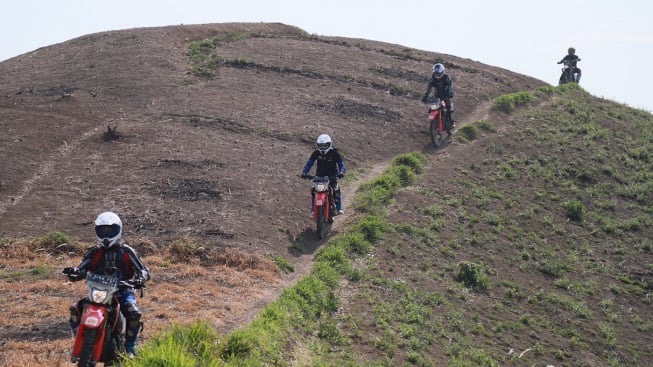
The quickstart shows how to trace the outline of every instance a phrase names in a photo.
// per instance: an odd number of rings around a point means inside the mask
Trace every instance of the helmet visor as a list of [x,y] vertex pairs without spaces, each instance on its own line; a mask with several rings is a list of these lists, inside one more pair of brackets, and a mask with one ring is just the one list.
[[329,143],[317,143],[317,146],[319,150],[324,151],[328,150],[331,144]]
[[95,229],[96,234],[98,238],[103,239],[110,239],[117,236],[120,232],[120,226],[116,224],[112,224],[114,225],[104,225],[96,226]]

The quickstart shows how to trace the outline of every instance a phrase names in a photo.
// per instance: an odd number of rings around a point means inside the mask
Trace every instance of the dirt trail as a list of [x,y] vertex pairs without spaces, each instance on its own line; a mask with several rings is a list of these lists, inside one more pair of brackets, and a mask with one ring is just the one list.
[[[300,254],[294,263],[294,272],[290,274],[277,286],[262,297],[258,298],[255,303],[250,305],[246,311],[237,317],[225,321],[224,330],[230,331],[246,325],[253,321],[258,313],[269,304],[278,298],[285,288],[293,286],[297,282],[309,274],[314,264],[314,258],[315,248]],[[382,162],[366,170],[353,181],[342,180],[338,182],[341,187],[345,214],[337,217],[331,226],[329,232],[329,238],[344,228],[354,220],[355,214],[351,208],[351,204],[354,196],[360,185],[380,175],[390,164],[390,162]],[[312,245],[315,241],[310,241],[310,243],[302,243],[297,241],[300,247],[322,246],[329,240],[327,239]],[[311,223],[313,227],[316,225]]]
[[[275,300],[285,288],[292,286],[298,281],[309,274],[314,264],[314,251],[309,251],[300,255],[295,262],[295,271],[284,279],[279,286],[265,296],[260,298],[245,312],[241,315],[226,322],[226,330],[232,330],[250,323],[265,306]],[[391,162],[387,161],[375,165],[367,169],[354,180],[350,181],[342,180],[339,183],[341,187],[343,195],[343,206],[345,210],[345,214],[341,216],[337,217],[330,229],[331,236],[343,229],[354,220],[355,214],[351,208],[351,204],[354,196],[360,185],[371,180],[380,175],[383,171],[389,167]],[[484,102],[476,107],[471,113],[462,116],[461,122],[458,123],[458,128],[467,123],[488,119],[490,112],[490,102]],[[319,241],[317,246],[321,246],[329,240]],[[309,244],[304,244],[300,243],[299,246],[307,245],[312,246]],[[444,149],[455,149],[453,146]]]

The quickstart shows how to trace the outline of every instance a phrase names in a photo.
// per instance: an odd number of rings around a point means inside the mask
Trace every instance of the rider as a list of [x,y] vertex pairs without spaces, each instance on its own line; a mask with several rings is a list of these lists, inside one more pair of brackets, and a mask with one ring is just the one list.
[[455,126],[455,122],[453,118],[453,113],[454,111],[452,99],[454,95],[452,85],[452,81],[448,74],[446,74],[444,65],[440,63],[435,63],[432,68],[432,77],[429,82],[426,91],[421,100],[423,103],[427,102],[430,91],[434,88],[434,96],[445,100],[446,108],[446,115],[448,116],[452,130]]
[[568,53],[563,59],[556,63],[559,64],[563,64],[561,63],[569,62],[570,65],[573,69],[573,73],[575,77],[575,82],[578,84],[581,78],[581,69],[577,67],[577,62],[581,60],[578,55],[575,54],[576,51],[574,47],[569,47],[568,49]]
[[[337,178],[344,177],[345,170],[344,163],[337,149],[333,146],[332,141],[330,136],[326,134],[322,134],[317,138],[316,145],[316,149],[314,150],[303,168],[301,176],[305,177],[311,169],[314,163],[317,162],[315,176],[329,176],[329,184],[334,190],[334,200],[338,214],[344,214],[340,189],[338,185]],[[314,192],[312,192],[311,211],[311,217],[313,217],[313,204]]]
[[[76,268],[64,270],[71,281],[77,281],[86,277],[87,272],[102,274],[112,274],[116,271],[120,281],[129,280],[134,284],[142,287],[146,281],[150,279],[150,271],[141,260],[134,249],[120,240],[122,233],[122,222],[118,215],[112,212],[102,212],[95,220],[95,231],[99,244],[90,248]],[[127,325],[125,347],[128,357],[132,357],[135,353],[135,343],[141,327],[141,313],[137,307],[134,291],[131,287],[122,287],[117,296],[121,309],[126,319]],[[83,300],[71,305],[71,317],[69,323],[75,334],[80,321],[80,312]]]

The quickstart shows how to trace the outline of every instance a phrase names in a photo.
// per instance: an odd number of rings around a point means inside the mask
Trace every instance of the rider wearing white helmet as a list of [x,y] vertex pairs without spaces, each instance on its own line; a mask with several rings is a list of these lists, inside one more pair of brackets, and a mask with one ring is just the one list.
[[[135,284],[142,287],[146,281],[150,279],[150,273],[133,248],[121,241],[123,224],[119,216],[112,212],[103,212],[97,216],[94,223],[96,237],[100,243],[90,248],[84,256],[80,264],[74,269],[69,268],[68,272],[70,280],[75,281],[85,278],[87,272],[116,275],[121,280],[130,280]],[[120,304],[120,308],[127,320],[127,334],[125,342],[125,348],[128,355],[133,355],[136,339],[141,327],[141,313],[137,307],[133,288],[125,287],[118,292],[118,300]],[[84,307],[80,303],[86,300],[82,300],[72,305],[70,324],[75,333],[80,320],[80,310]]]
[[[341,156],[336,148],[334,147],[330,136],[326,134],[321,134],[316,141],[316,148],[312,153],[305,165],[302,171],[302,176],[306,176],[312,167],[317,161],[315,176],[330,176],[330,184],[334,190],[334,200],[338,214],[344,214],[340,189],[338,185],[337,178],[343,178],[345,171],[344,163]],[[311,210],[313,208],[311,200]]]

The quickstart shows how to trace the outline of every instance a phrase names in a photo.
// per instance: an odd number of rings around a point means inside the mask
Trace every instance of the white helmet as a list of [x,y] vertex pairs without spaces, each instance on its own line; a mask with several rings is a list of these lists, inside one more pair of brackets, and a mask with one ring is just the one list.
[[95,221],[95,230],[96,236],[106,249],[112,246],[120,239],[122,232],[122,223],[118,215],[112,212],[104,212],[99,214]]
[[332,149],[332,141],[329,135],[325,134],[321,134],[317,139],[316,144],[318,150],[320,150],[321,154],[325,154],[330,150]]

